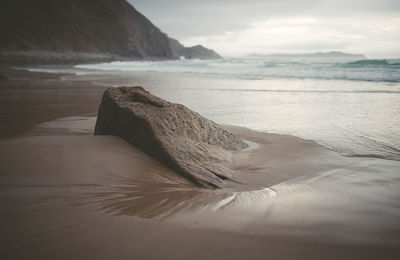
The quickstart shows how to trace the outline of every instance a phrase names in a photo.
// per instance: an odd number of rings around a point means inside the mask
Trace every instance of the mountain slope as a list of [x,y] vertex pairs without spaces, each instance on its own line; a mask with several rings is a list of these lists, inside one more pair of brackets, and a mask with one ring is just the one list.
[[162,32],[145,17],[134,9],[131,5],[124,0],[0,0],[0,52],[9,54],[27,51],[41,53],[45,52],[52,53],[75,54],[79,53],[86,54],[87,59],[91,54],[95,57],[122,57],[136,59],[169,59],[173,58],[167,35]]

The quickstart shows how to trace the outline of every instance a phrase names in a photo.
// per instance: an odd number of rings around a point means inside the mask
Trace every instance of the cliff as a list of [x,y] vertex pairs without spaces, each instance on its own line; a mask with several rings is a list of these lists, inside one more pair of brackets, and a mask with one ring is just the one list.
[[145,17],[124,0],[34,0],[1,0],[0,5],[0,53],[3,59],[21,56],[33,59],[38,55],[50,60],[97,60],[122,58],[135,59],[172,59],[173,57],[169,44],[168,37],[156,27]]

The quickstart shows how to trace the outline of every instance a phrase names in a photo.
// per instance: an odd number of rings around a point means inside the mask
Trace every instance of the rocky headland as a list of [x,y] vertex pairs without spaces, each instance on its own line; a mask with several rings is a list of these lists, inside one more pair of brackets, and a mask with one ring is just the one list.
[[[34,1],[30,0],[2,0],[0,4],[0,52],[1,64],[63,64],[89,62],[97,62],[119,60],[159,60],[180,58],[173,52],[169,37],[125,0],[87,0],[83,1],[71,0],[65,0],[61,1],[49,0]],[[180,52],[188,52],[191,58],[208,58],[216,55],[206,48],[189,48],[181,47]]]
[[172,53],[174,57],[175,58],[179,58],[183,57],[187,59],[197,58],[198,59],[221,59],[224,58],[214,51],[214,50],[206,48],[205,47],[201,45],[197,45],[189,47],[186,47],[177,40],[169,37],[169,41]]

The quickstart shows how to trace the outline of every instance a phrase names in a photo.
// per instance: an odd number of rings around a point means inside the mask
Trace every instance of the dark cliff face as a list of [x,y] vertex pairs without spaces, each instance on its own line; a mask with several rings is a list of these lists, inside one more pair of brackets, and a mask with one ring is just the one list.
[[173,56],[176,58],[184,57],[189,59],[193,58],[202,59],[222,59],[222,57],[212,49],[208,49],[200,45],[198,45],[190,47],[186,47],[180,43],[180,42],[175,39],[171,38],[169,38],[170,45],[172,52]]
[[136,59],[169,59],[173,58],[167,35],[162,32],[124,0],[0,0],[0,52],[37,51],[82,53],[105,54]]

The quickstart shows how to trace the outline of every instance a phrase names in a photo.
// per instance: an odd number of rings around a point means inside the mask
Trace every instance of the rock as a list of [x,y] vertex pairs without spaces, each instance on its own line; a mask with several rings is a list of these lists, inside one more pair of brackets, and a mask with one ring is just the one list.
[[169,37],[169,41],[173,56],[176,58],[184,57],[188,59],[205,59],[203,60],[212,59],[223,59],[223,57],[221,56],[213,50],[212,49],[208,49],[202,46],[203,45],[198,45],[190,47],[186,47],[177,40]]
[[223,180],[231,178],[231,171],[221,165],[229,151],[237,151],[247,147],[247,144],[215,123],[201,116],[182,105],[171,103],[149,93],[141,87],[121,87],[117,88],[110,88],[105,91],[99,110],[95,130],[95,135],[117,135],[148,154],[199,186],[206,187],[222,187],[226,184]]

